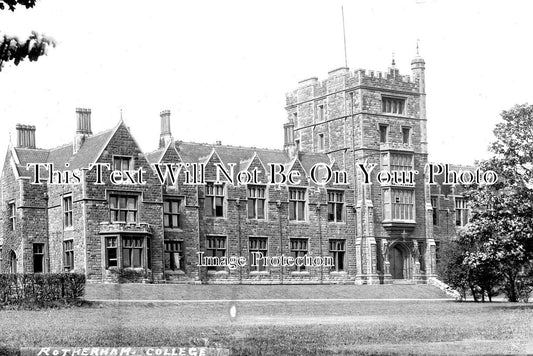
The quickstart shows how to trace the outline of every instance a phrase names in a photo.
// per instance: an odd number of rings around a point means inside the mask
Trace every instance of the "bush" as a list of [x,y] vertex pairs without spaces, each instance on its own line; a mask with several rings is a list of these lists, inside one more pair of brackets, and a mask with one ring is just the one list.
[[84,294],[85,282],[85,275],[74,273],[63,273],[31,274],[0,274],[0,307],[8,305],[45,307],[46,306],[57,305],[57,302],[64,302],[73,301],[80,298]]
[[115,267],[110,267],[107,271],[107,275],[110,280],[114,282],[123,283],[135,283],[142,282],[148,279],[149,275],[144,269],[121,268]]

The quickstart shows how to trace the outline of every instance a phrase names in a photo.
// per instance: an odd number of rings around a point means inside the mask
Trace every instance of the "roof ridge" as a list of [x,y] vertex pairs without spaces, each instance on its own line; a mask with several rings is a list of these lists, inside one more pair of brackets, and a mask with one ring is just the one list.
[[283,149],[267,148],[251,146],[243,146],[239,145],[239,146],[224,144],[218,145],[218,144],[194,142],[188,141],[180,141],[176,140],[175,142],[178,144],[182,143],[185,144],[203,145],[215,148],[218,147],[225,147],[239,149],[250,149],[266,151],[278,152],[283,151]]

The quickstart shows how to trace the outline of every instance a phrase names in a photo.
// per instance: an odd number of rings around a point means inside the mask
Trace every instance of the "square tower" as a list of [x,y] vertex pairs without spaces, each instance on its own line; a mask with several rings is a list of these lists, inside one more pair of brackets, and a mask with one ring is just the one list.
[[[427,162],[427,144],[425,94],[425,61],[418,55],[412,62],[412,76],[402,75],[393,63],[386,73],[360,69],[352,71],[344,67],[329,72],[327,79],[319,81],[316,77],[301,81],[297,89],[287,94],[287,112],[289,125],[285,126],[286,148],[292,148],[296,151],[322,152],[326,154],[347,172],[354,192],[357,215],[356,237],[359,241],[360,252],[358,264],[358,274],[362,283],[372,283],[378,278],[383,282],[393,279],[406,279],[423,280],[435,272],[434,243],[431,237],[431,226],[427,224],[428,209],[431,205],[424,179],[424,169]],[[382,172],[382,176],[402,176],[402,172],[413,178],[412,182],[400,180],[383,183],[377,182],[378,172]],[[365,170],[370,173],[370,184],[365,184]],[[286,131],[292,128],[292,134]],[[287,143],[287,138],[294,140]]]

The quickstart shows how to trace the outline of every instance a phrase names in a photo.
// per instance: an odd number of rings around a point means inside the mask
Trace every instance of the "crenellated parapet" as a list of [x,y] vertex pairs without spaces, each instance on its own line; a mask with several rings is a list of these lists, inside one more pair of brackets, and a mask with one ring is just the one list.
[[328,78],[320,80],[316,77],[307,78],[298,83],[298,88],[286,94],[286,104],[288,108],[301,102],[337,92],[340,90],[357,89],[359,87],[370,87],[378,89],[401,91],[416,93],[419,92],[419,83],[410,75],[402,75],[397,68],[392,67],[385,71],[379,71],[363,69],[356,69],[351,71],[346,67],[341,67],[328,72]]

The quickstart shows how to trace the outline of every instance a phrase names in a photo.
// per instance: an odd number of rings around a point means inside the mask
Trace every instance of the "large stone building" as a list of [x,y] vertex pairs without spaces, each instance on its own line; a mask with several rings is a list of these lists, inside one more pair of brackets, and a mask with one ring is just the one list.
[[[282,150],[190,143],[174,140],[170,131],[170,111],[161,111],[161,132],[158,150],[144,154],[122,120],[112,129],[92,135],[90,109],[76,109],[77,129],[72,143],[53,149],[36,149],[35,126],[17,125],[17,144],[8,148],[1,179],[1,272],[50,272],[73,271],[85,273],[90,281],[144,280],[157,282],[258,283],[390,283],[394,280],[424,281],[435,275],[438,241],[454,234],[456,225],[465,224],[464,202],[451,187],[428,186],[424,176],[427,154],[424,60],[417,56],[412,62],[412,76],[401,75],[394,65],[385,73],[339,68],[322,81],[313,78],[300,82],[298,88],[287,95],[287,122],[284,126],[285,145]],[[318,265],[284,265],[274,258],[265,262],[252,260],[260,254],[267,256],[311,257]],[[274,171],[299,172],[303,180],[284,184],[267,184],[272,178],[270,164],[278,164]],[[346,180],[321,184],[310,178],[313,167],[319,167],[319,178],[325,174],[325,165],[335,172],[346,172]],[[212,262],[229,256],[246,256],[247,262],[236,268],[198,264],[203,256]],[[415,172],[413,181],[378,183],[378,172]],[[167,167],[176,168],[181,163],[186,164],[174,182],[161,183],[158,173],[164,173]],[[240,171],[257,172],[258,183],[252,184],[230,184]],[[191,184],[191,177],[205,177],[205,184]],[[217,170],[221,178],[217,183]]]

